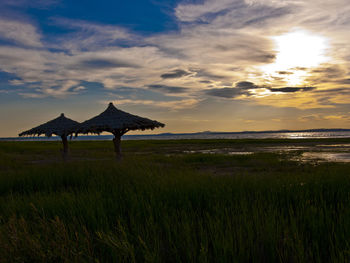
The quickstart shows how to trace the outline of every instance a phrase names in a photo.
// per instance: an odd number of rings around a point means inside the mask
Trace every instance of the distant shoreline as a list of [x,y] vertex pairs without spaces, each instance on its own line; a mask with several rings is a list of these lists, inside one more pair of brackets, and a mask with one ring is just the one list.
[[[165,139],[236,139],[245,139],[250,138],[254,139],[275,138],[294,138],[298,139],[307,138],[350,138],[350,129],[308,129],[304,130],[278,130],[256,131],[226,132],[213,132],[209,131],[192,133],[172,133],[150,134],[124,135],[123,140],[149,140],[156,139],[154,140]],[[0,141],[53,141],[60,140],[60,138],[56,136],[50,137],[38,136],[36,137],[8,137],[0,138]],[[72,140],[84,141],[105,140],[111,140],[114,135],[81,135],[83,136],[72,137]]]

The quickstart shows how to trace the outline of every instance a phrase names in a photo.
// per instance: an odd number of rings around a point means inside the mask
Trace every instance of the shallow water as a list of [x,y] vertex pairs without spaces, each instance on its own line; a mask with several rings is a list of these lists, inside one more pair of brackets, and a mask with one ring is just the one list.
[[219,154],[236,155],[249,155],[254,153],[255,152],[245,151],[237,151],[233,149],[229,148],[224,148],[220,149],[208,149],[202,150],[204,149],[198,150],[187,150],[183,151],[183,153],[190,154],[196,153],[211,154]]
[[304,152],[300,157],[299,161],[308,162],[314,161],[319,162],[350,162],[350,153],[345,153],[325,152]]
[[303,146],[295,145],[267,146],[263,146],[259,147],[255,146],[247,147],[243,149],[239,148],[220,148],[208,149],[188,150],[181,152],[187,154],[199,153],[206,154],[215,154],[238,155],[249,155],[254,153],[265,152],[279,153],[281,154],[286,153],[294,155],[294,157],[290,157],[290,160],[305,162],[350,162],[350,144],[332,144],[326,145],[319,145]]

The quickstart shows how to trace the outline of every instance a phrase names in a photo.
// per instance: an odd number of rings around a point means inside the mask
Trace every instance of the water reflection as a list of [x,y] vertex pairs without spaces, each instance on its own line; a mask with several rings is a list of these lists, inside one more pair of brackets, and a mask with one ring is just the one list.
[[183,151],[183,153],[192,154],[196,153],[209,154],[218,154],[235,155],[249,155],[254,153],[255,152],[243,151],[234,151],[230,148],[223,148],[221,149],[217,149],[193,150],[189,150]]
[[199,149],[194,149],[190,150],[182,151],[182,153],[189,154],[199,153],[204,154],[214,154],[237,155],[250,155],[254,153],[263,153],[265,152],[282,154],[287,153],[288,155],[288,159],[296,161],[307,162],[350,162],[350,144],[325,144],[323,145],[290,145],[268,146],[246,146],[243,148],[236,147],[228,148]]
[[304,152],[301,156],[301,157],[300,161],[309,162],[309,161],[328,162],[350,162],[350,153],[344,153],[326,152]]

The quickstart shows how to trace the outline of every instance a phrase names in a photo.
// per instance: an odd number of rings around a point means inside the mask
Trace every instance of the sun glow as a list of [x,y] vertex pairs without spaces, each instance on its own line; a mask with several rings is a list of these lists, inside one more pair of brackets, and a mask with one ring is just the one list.
[[322,63],[326,62],[330,59],[326,55],[326,51],[328,47],[327,39],[321,36],[314,35],[308,31],[300,30],[295,31],[282,35],[271,38],[275,41],[277,54],[275,61],[273,64],[266,65],[261,68],[265,74],[265,78],[272,80],[275,79],[279,79],[289,85],[298,85],[303,84],[303,80],[308,74],[308,69],[316,67]]

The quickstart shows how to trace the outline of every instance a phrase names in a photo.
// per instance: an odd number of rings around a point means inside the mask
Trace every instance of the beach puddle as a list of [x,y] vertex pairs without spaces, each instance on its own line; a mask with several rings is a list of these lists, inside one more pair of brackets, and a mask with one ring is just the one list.
[[350,144],[324,144],[320,145],[315,145],[318,147],[328,147],[337,148],[341,147],[350,148]]
[[272,146],[270,147],[265,147],[261,148],[261,151],[266,152],[283,152],[300,151],[304,151],[310,149],[310,147],[304,146]]
[[350,144],[330,144],[328,145],[317,145],[316,147],[320,148],[322,150],[338,152],[349,152],[350,150]]
[[350,144],[326,144],[324,145],[312,145],[308,146],[292,145],[268,146],[256,147],[236,148],[224,148],[202,149],[198,149],[188,150],[182,151],[182,153],[189,154],[211,154],[238,155],[251,155],[255,153],[274,153],[281,154],[286,153],[290,156],[288,158],[295,161],[302,162],[320,163],[321,162],[350,162]]
[[325,152],[305,152],[298,158],[300,158],[299,161],[308,162],[334,162],[350,162],[350,153],[345,153]]
[[233,151],[229,152],[226,154],[231,155],[250,155],[254,153],[255,152],[241,152],[243,151],[239,152],[231,152]]
[[214,149],[196,150],[189,150],[183,151],[183,153],[190,154],[198,153],[207,154],[218,154],[235,155],[249,155],[254,153],[255,152],[245,151],[233,151],[233,149],[230,149],[225,148],[221,149]]

